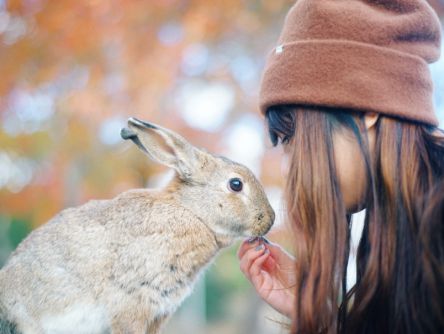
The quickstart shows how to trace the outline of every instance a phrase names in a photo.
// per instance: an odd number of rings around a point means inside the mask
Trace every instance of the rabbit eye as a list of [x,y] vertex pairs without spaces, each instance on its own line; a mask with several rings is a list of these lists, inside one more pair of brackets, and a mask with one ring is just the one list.
[[242,181],[238,178],[233,178],[229,180],[229,189],[235,192],[240,192],[242,190],[243,186],[243,185]]

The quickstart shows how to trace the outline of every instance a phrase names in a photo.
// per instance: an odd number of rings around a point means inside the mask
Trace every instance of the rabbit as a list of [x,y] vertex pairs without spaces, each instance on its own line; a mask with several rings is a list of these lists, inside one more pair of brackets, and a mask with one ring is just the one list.
[[274,223],[275,214],[260,183],[249,169],[224,157],[214,155],[193,146],[179,135],[158,125],[130,117],[127,128],[121,130],[122,138],[131,140],[153,160],[174,169],[176,175],[164,189],[136,189],[125,192],[110,200],[93,200],[81,206],[63,210],[48,222],[35,230],[18,246],[0,272],[0,333],[47,334],[144,333],[157,334],[166,321],[192,291],[193,286],[200,275],[222,249],[229,246],[239,237],[258,237],[266,234]]

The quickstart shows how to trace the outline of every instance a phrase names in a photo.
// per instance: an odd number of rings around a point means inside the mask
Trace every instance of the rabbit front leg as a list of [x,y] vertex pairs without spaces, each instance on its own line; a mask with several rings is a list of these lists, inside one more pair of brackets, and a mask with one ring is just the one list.
[[138,334],[147,333],[148,326],[146,320],[134,319],[130,317],[123,318],[121,317],[117,319],[114,319],[111,325],[111,334]]
[[113,319],[111,326],[112,331],[110,332],[113,334],[159,334],[162,327],[169,317],[169,315],[165,315],[159,316],[148,322],[145,318],[140,318],[136,319],[131,315],[123,315]]
[[155,318],[148,326],[148,328],[146,334],[159,334],[163,325],[168,319],[171,316],[167,315],[163,315]]

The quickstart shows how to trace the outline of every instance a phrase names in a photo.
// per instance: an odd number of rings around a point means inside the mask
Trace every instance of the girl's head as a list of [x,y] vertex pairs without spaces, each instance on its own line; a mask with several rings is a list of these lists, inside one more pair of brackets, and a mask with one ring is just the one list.
[[[266,118],[273,144],[282,143],[289,157],[286,197],[290,222],[294,228],[296,259],[296,311],[292,330],[297,333],[345,332],[356,333],[401,333],[438,332],[444,329],[444,271],[444,236],[436,232],[435,222],[423,217],[440,217],[434,188],[444,176],[444,138],[436,127],[438,123],[433,106],[433,87],[428,65],[440,57],[441,28],[438,17],[425,0],[298,0],[288,14],[277,46],[268,57],[260,92],[260,107]],[[350,237],[350,213],[366,208],[366,218],[358,254],[356,285],[347,296],[345,286]]]
[[[444,134],[434,127],[375,114],[328,108],[299,106],[270,107],[266,114],[270,137],[274,145],[283,145],[289,161],[286,195],[289,218],[293,228],[295,238],[297,293],[295,332],[307,333],[318,332],[321,324],[327,328],[347,324],[350,331],[377,331],[381,328],[390,328],[389,332],[416,332],[422,328],[413,326],[414,316],[431,307],[429,297],[439,295],[436,277],[423,275],[424,263],[442,263],[444,259],[444,245],[435,242],[438,253],[425,251],[427,245],[421,242],[433,236],[427,226],[432,222],[422,222],[422,217],[427,208],[427,196],[444,176]],[[345,295],[345,275],[350,239],[349,214],[367,208],[367,216],[359,253],[357,285],[349,296]],[[346,320],[345,310],[353,294],[354,301]],[[336,307],[344,299],[342,311]],[[444,322],[443,313],[435,316]],[[375,321],[362,322],[363,318]],[[398,323],[396,316],[402,317]],[[410,291],[407,299],[406,291]]]

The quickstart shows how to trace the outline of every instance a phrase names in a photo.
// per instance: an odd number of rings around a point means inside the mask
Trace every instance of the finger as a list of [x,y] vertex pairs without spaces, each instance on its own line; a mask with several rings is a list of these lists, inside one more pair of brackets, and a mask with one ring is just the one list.
[[246,251],[241,259],[240,264],[241,270],[244,272],[248,272],[252,262],[258,257],[264,253],[265,249],[265,245],[261,244],[255,247],[250,249]]
[[259,241],[257,238],[251,239],[253,238],[250,238],[243,241],[239,248],[238,253],[237,255],[239,259],[241,259],[245,253],[247,251],[252,248],[256,247],[259,243]]
[[261,274],[262,266],[269,256],[270,255],[269,251],[265,251],[264,253],[253,261],[249,269],[250,274],[252,278]]
[[240,264],[240,269],[249,280],[250,278],[250,273],[249,271],[251,266],[254,261],[264,253],[265,249],[266,248],[262,245],[257,245],[256,247],[247,251],[241,259]]
[[292,256],[288,253],[280,246],[277,244],[271,243],[267,245],[267,247],[270,251],[271,255],[276,261],[277,263],[282,264],[292,264],[294,260]]
[[271,256],[269,256],[266,260],[263,265],[263,269],[270,273],[276,270],[276,260]]
[[239,249],[238,254],[239,258],[243,256],[244,253],[255,246],[257,242],[262,243],[266,246],[265,247],[269,249],[272,256],[276,261],[277,262],[281,262],[279,261],[284,260],[288,261],[287,257],[288,258],[291,258],[291,256],[283,250],[283,248],[277,244],[273,243],[272,243],[263,237],[262,237],[255,240],[253,240],[253,244],[250,244],[250,239],[245,240],[241,245]]

